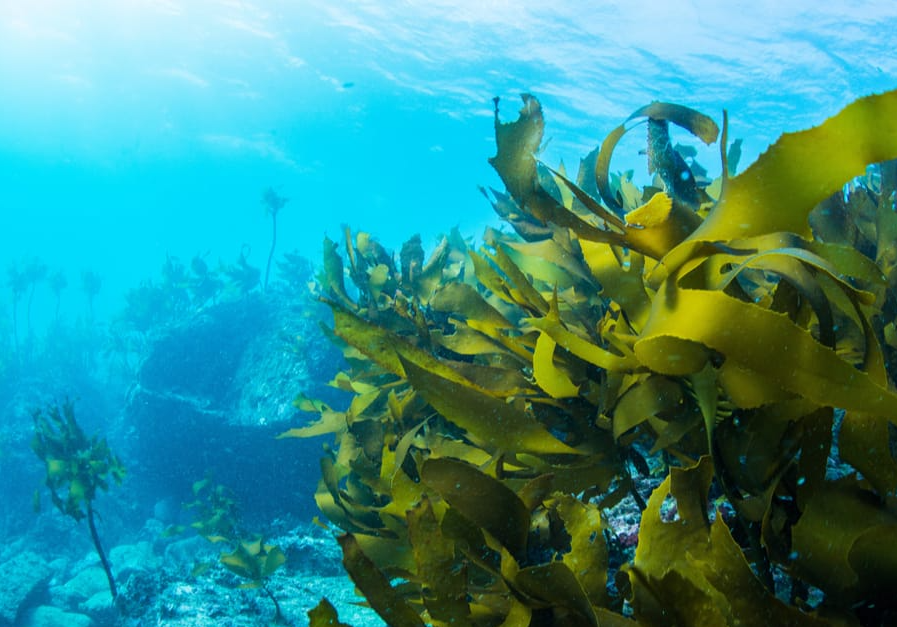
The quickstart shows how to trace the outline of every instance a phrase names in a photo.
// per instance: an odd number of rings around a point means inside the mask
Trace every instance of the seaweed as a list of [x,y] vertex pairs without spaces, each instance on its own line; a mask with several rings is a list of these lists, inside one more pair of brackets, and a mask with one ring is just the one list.
[[[95,512],[93,502],[98,490],[108,490],[110,479],[120,484],[124,478],[125,470],[120,460],[111,451],[105,439],[94,436],[88,439],[74,417],[74,407],[72,401],[66,401],[60,405],[53,404],[42,410],[35,411],[33,415],[35,432],[31,445],[34,452],[44,462],[46,469],[45,484],[50,491],[52,502],[61,513],[78,521],[86,518],[94,545],[106,575],[113,600],[117,598],[117,588],[108,560],[100,542],[95,523]],[[39,495],[35,494],[35,503],[39,503]]]
[[[208,473],[203,479],[194,482],[192,486],[194,500],[184,506],[192,512],[193,521],[188,526],[174,525],[165,530],[164,535],[171,536],[192,529],[211,543],[225,545],[219,556],[218,562],[233,574],[248,581],[239,585],[240,589],[261,589],[271,600],[275,608],[274,624],[288,624],[282,613],[278,600],[267,586],[267,580],[275,571],[286,563],[286,556],[278,546],[266,543],[261,535],[250,536],[241,528],[237,503],[231,491],[225,486],[214,482]],[[209,569],[209,564],[197,563],[192,573],[197,576]]]
[[81,288],[85,295],[87,300],[88,310],[88,320],[93,320],[94,316],[94,302],[102,287],[102,277],[96,272],[92,270],[84,270],[81,274]]
[[[296,403],[321,414],[317,423],[285,432],[283,438],[333,434],[337,443],[322,460],[316,503],[340,530],[345,568],[373,608],[391,625],[766,625],[885,624],[897,611],[891,592],[897,587],[897,485],[895,368],[897,358],[894,194],[897,182],[897,91],[858,100],[816,128],[785,135],[737,176],[740,143],[728,145],[727,126],[684,106],[658,102],[639,109],[582,162],[576,181],[536,160],[545,125],[539,100],[525,93],[518,120],[503,123],[495,104],[496,156],[490,160],[508,191],[485,193],[514,233],[488,229],[477,251],[456,234],[445,238],[427,261],[416,236],[403,245],[398,261],[368,234],[345,232],[344,259],[328,239],[319,290],[334,312],[333,338],[343,349],[349,367],[332,384],[354,395],[345,411],[301,398]],[[620,136],[644,121],[653,185],[638,190],[629,174],[611,175],[608,166]],[[620,555],[604,512],[629,495],[643,505],[636,554],[616,571],[610,555]],[[687,151],[670,145],[669,124],[677,125],[707,144],[720,140],[721,176],[709,185]],[[836,411],[843,414],[838,452],[854,471],[838,480],[828,473]],[[660,482],[645,503],[636,487],[653,476]],[[806,598],[813,586],[822,600]]]
[[263,291],[267,291],[271,266],[277,242],[277,217],[280,210],[285,206],[289,199],[281,196],[270,186],[264,191],[262,200],[265,206],[266,214],[270,215],[272,219],[272,240],[266,264],[263,286]]

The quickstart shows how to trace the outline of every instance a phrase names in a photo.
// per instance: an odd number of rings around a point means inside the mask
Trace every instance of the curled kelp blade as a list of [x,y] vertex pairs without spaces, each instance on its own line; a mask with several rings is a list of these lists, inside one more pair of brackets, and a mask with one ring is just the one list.
[[725,194],[689,240],[722,241],[782,231],[796,233],[807,238],[811,235],[808,222],[809,214],[817,204],[840,189],[848,180],[864,172],[867,165],[897,158],[897,90],[857,100],[817,127],[796,133],[786,133],[741,174],[729,180]]
[[521,209],[543,224],[551,224],[573,230],[579,237],[595,241],[618,241],[619,235],[587,222],[555,200],[539,181],[536,157],[543,135],[544,123],[541,106],[538,100],[530,94],[521,94],[524,105],[520,111],[518,119],[512,122],[503,123],[499,120],[497,99],[495,110],[495,126],[497,153],[489,161],[504,183],[508,191]]
[[[667,122],[671,122],[690,132],[708,145],[716,141],[719,133],[719,127],[711,118],[691,108],[676,104],[661,102],[654,102],[635,111],[625,122],[609,133],[602,144],[595,165],[595,175],[597,188],[603,200],[612,210],[623,213],[623,204],[613,193],[610,183],[609,170],[613,151],[624,135],[633,127],[632,122],[644,118],[651,122],[662,126]],[[664,133],[658,125],[652,143],[652,163],[665,179],[675,180],[677,176],[681,180],[681,167],[689,168],[684,162],[680,163],[662,147]],[[670,144],[669,150],[675,152]]]

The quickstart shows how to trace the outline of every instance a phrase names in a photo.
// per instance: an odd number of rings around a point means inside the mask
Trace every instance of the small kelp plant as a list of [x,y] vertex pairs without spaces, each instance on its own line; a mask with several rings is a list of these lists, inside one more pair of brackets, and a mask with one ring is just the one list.
[[[108,490],[110,479],[120,485],[125,475],[125,470],[121,462],[111,451],[105,439],[94,436],[88,439],[76,421],[72,402],[68,400],[61,404],[53,404],[33,414],[35,431],[31,447],[46,466],[46,485],[50,491],[52,501],[60,512],[78,521],[86,518],[93,543],[106,575],[113,600],[117,598],[117,589],[110,565],[101,544],[95,523],[95,513],[93,502],[98,490]],[[39,503],[38,493],[34,502]]]
[[266,584],[267,578],[286,562],[286,557],[280,548],[275,545],[264,543],[262,536],[249,540],[237,542],[232,552],[222,554],[219,561],[230,571],[240,577],[246,579],[247,583],[241,584],[240,588],[261,588],[273,603],[275,607],[275,624],[288,624],[283,615],[278,601]]
[[[254,536],[250,539],[245,539],[246,535],[240,527],[236,501],[228,487],[215,483],[208,474],[204,479],[194,482],[192,488],[195,499],[184,506],[192,512],[193,520],[189,526],[213,544],[222,544],[230,550],[223,550],[219,557],[220,564],[234,574],[247,581],[238,587],[242,589],[261,588],[275,606],[274,624],[289,624],[283,616],[279,602],[267,586],[267,579],[286,562],[286,556],[278,546],[264,543],[262,536]],[[188,527],[174,526],[166,530],[165,535],[169,536],[185,531]],[[197,564],[192,573],[197,576],[208,570],[210,564]]]
[[274,256],[277,240],[277,217],[279,212],[287,203],[289,199],[281,196],[270,186],[264,191],[262,200],[265,207],[266,214],[270,215],[272,220],[272,240],[266,265],[263,287],[263,291],[267,292],[272,261]]
[[[336,445],[322,458],[317,504],[330,521],[345,532],[339,539],[346,569],[371,606],[392,626],[533,626],[876,625],[897,623],[897,294],[896,211],[897,91],[858,100],[816,128],[783,136],[740,175],[732,176],[739,143],[728,146],[727,126],[687,107],[657,102],[638,110],[583,161],[576,179],[536,161],[543,134],[542,108],[529,94],[516,122],[503,123],[495,110],[497,153],[491,162],[508,190],[484,192],[513,231],[486,230],[484,245],[475,251],[456,233],[442,239],[427,260],[418,237],[404,244],[397,261],[367,233],[345,233],[344,257],[328,239],[319,283],[334,313],[333,339],[342,345],[348,366],[332,383],[354,396],[344,412],[301,397],[296,405],[320,413],[320,420],[284,436],[335,435]],[[618,139],[642,122],[648,129],[647,159],[655,180],[643,189],[608,169]],[[713,182],[670,141],[671,124],[710,144],[719,140],[722,175]],[[642,507],[634,556],[619,550],[619,532],[605,512],[629,496]],[[321,624],[338,619],[324,603],[314,613]]]

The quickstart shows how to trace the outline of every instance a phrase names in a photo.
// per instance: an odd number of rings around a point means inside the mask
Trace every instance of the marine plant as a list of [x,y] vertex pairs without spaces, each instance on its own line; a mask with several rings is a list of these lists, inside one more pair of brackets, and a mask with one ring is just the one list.
[[12,293],[12,323],[13,343],[16,359],[19,358],[18,317],[18,304],[28,287],[27,275],[17,262],[12,262],[7,268],[7,285],[10,289]]
[[242,578],[247,579],[247,583],[241,584],[240,588],[260,588],[270,599],[275,607],[275,624],[282,624],[286,622],[281,610],[279,602],[266,585],[267,578],[286,562],[286,557],[280,548],[275,545],[264,543],[262,536],[251,540],[243,540],[237,543],[233,551],[221,555],[220,561],[228,570]]
[[[78,521],[86,518],[92,540],[107,578],[113,601],[117,596],[116,586],[109,562],[102,547],[96,527],[93,502],[98,490],[108,490],[110,479],[120,485],[125,475],[125,470],[120,460],[111,451],[105,439],[97,436],[87,437],[75,419],[73,403],[67,400],[61,404],[52,404],[42,410],[35,411],[33,415],[35,431],[31,446],[36,455],[44,462],[46,471],[45,483],[50,492],[52,502],[61,513]],[[38,494],[34,502],[39,503]]]
[[33,336],[32,323],[32,309],[34,297],[38,284],[46,278],[48,269],[47,266],[36,257],[33,257],[24,268],[25,279],[29,285],[29,292],[26,318],[29,338]]
[[[278,546],[265,543],[262,536],[254,536],[250,539],[246,539],[247,534],[240,527],[237,503],[231,491],[225,486],[215,483],[208,475],[201,480],[194,482],[192,486],[194,500],[184,506],[192,512],[193,520],[188,526],[213,544],[222,544],[229,548],[222,551],[219,557],[220,564],[234,574],[249,581],[239,585],[241,589],[261,588],[275,606],[275,624],[286,623],[278,601],[267,585],[267,579],[286,562],[286,556]],[[189,527],[173,526],[166,529],[165,536],[181,533]],[[208,564],[198,564],[194,569],[194,576],[208,570]]]
[[277,268],[281,280],[289,289],[292,293],[306,293],[313,282],[314,273],[311,261],[302,255],[296,250],[282,254],[282,259],[277,260]]
[[[333,434],[337,443],[323,458],[316,503],[339,529],[344,566],[369,603],[389,625],[826,625],[893,624],[897,610],[897,396],[896,255],[897,115],[897,91],[858,100],[816,128],[783,136],[743,172],[733,177],[738,151],[713,119],[679,104],[653,103],[637,110],[582,162],[576,180],[537,161],[544,123],[538,99],[526,94],[518,120],[504,124],[495,109],[496,155],[490,161],[508,190],[485,192],[514,233],[488,229],[478,251],[455,235],[444,239],[426,261],[418,237],[403,246],[398,263],[369,234],[345,232],[345,263],[336,243],[325,240],[321,290],[334,312],[333,338],[342,346],[349,367],[332,384],[354,395],[344,411],[302,398],[296,404],[321,415],[315,423],[283,433],[285,438]],[[622,135],[643,123],[647,128],[647,159],[655,180],[639,190],[630,177],[610,175],[611,156]],[[605,512],[628,496],[642,505],[636,553],[618,568],[611,559],[615,533]],[[721,176],[705,182],[671,142],[671,123],[710,145],[719,139]],[[338,620],[322,603],[320,620]]]
[[59,324],[59,315],[61,302],[62,292],[68,285],[68,281],[63,270],[60,269],[55,271],[49,276],[48,280],[55,299],[54,316],[55,323]]
[[93,320],[94,314],[94,302],[102,287],[102,278],[97,272],[90,270],[83,270],[81,276],[81,287],[87,299],[88,309],[88,320]]
[[[191,512],[192,520],[189,527],[212,543],[225,542],[240,535],[237,502],[232,492],[225,486],[213,482],[212,478],[208,475],[202,479],[194,482],[191,487],[194,500],[184,505],[185,509]],[[165,536],[178,534],[187,530],[188,526],[178,525],[174,525],[165,530]]]
[[271,187],[267,187],[264,192],[262,200],[267,214],[271,216],[272,222],[272,240],[267,260],[263,287],[263,291],[267,291],[271,266],[275,251],[277,240],[277,217],[280,210],[285,206],[289,199],[281,196]]
[[244,244],[241,248],[239,256],[236,264],[223,267],[223,271],[231,280],[232,287],[238,290],[238,294],[242,296],[248,293],[258,286],[260,279],[260,270],[256,267],[249,264],[248,259],[251,252],[251,248],[248,244]]

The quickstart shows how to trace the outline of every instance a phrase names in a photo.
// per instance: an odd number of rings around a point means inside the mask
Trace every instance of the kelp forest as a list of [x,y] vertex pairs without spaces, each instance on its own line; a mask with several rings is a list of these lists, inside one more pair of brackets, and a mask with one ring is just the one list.
[[[301,395],[296,406],[319,413],[316,422],[284,432],[283,437],[333,436],[323,455],[316,499],[324,523],[338,532],[344,567],[372,608],[391,626],[518,626],[892,625],[897,619],[897,219],[897,91],[858,100],[813,129],[786,134],[737,176],[738,145],[727,138],[727,124],[680,105],[656,102],[637,110],[581,162],[576,176],[538,161],[545,126],[539,100],[526,94],[517,120],[503,123],[495,100],[496,155],[490,160],[507,190],[483,190],[506,227],[487,229],[477,248],[453,231],[427,255],[418,236],[408,240],[394,256],[372,234],[345,229],[344,242],[326,241],[318,290],[333,312],[333,327],[325,329],[344,354],[346,367],[331,383],[352,396],[345,411]],[[628,175],[610,173],[611,156],[625,133],[643,133],[650,184],[639,188]],[[671,125],[720,150],[721,176],[710,181],[689,152],[672,146]],[[310,613],[312,625],[343,625],[326,599]],[[613,511],[631,508],[636,538],[628,544]]]

